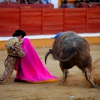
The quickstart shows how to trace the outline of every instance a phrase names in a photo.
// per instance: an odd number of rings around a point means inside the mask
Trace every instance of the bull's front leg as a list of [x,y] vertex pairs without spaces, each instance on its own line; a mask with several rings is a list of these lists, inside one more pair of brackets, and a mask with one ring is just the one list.
[[60,67],[63,73],[63,78],[60,82],[59,84],[61,85],[65,85],[64,84],[67,78],[68,70],[69,69],[64,69],[64,68],[61,64],[60,62]]
[[86,68],[84,73],[87,80],[92,86],[92,87],[97,88],[99,87],[95,84],[94,83],[90,78],[90,72],[88,68]]

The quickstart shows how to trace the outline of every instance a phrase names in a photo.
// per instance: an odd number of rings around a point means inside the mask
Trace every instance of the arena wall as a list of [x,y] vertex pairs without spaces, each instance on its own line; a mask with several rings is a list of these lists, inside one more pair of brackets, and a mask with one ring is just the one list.
[[[70,31],[74,31],[78,33],[76,34],[81,34],[89,43],[90,44],[96,44],[100,43],[100,8],[82,8],[68,9],[70,8],[64,9],[60,8],[56,9],[52,8],[51,6],[47,8],[33,8],[25,6],[21,6],[18,8],[0,8],[0,45],[0,49],[5,49],[5,44],[7,40],[13,33],[16,29],[20,29],[24,30],[27,34],[27,36],[30,36],[30,39],[34,47],[51,47],[54,40],[55,39],[51,39],[50,34],[53,36],[59,32]],[[6,5],[5,7],[7,7]],[[47,7],[46,5],[45,7]],[[34,38],[35,37],[37,38]]]

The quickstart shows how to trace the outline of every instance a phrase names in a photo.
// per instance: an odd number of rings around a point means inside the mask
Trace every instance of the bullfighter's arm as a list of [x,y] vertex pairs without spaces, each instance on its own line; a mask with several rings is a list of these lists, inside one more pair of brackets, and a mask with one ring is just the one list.
[[22,49],[19,42],[16,42],[14,46],[14,48],[17,53],[19,57],[24,57],[25,55],[25,53]]

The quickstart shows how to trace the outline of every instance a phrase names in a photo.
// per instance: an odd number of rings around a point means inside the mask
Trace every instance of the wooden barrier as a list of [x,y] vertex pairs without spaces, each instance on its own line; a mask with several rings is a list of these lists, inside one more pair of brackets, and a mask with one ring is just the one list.
[[63,31],[63,9],[59,9],[61,8],[57,9],[42,9],[42,34],[55,34],[61,31]]
[[20,22],[21,22],[20,25],[20,29],[24,30],[27,34],[32,35],[41,34],[42,33],[41,30],[42,30],[41,27],[42,27],[41,24],[42,23],[41,20],[42,16],[41,18],[42,15],[40,14],[42,13],[41,11],[42,9],[37,8],[39,9],[35,8],[36,9],[20,9],[21,14],[20,12],[20,19],[21,17]]
[[95,8],[97,9],[89,8],[91,9],[87,9],[87,30],[85,31],[89,32],[93,32],[91,33],[96,32],[100,32],[100,8]]
[[27,34],[28,35],[35,35],[40,34],[38,35],[45,34],[55,34],[62,31],[74,31],[78,33],[93,33],[100,32],[100,8],[78,8],[72,9],[68,8],[66,9],[58,8],[60,9],[40,8],[25,8],[21,7],[23,8],[0,8],[0,36],[11,36],[11,35],[16,29],[20,29],[24,30]]
[[0,8],[0,36],[11,36],[13,32],[17,29],[19,29],[20,22],[19,21],[20,16],[19,11],[19,9],[8,9]]
[[72,30],[79,33],[85,33],[86,31],[86,26],[85,28],[86,24],[86,17],[87,13],[86,12],[86,8],[80,8],[82,9],[77,8],[73,9],[67,8],[69,9],[64,9],[64,31],[71,31]]

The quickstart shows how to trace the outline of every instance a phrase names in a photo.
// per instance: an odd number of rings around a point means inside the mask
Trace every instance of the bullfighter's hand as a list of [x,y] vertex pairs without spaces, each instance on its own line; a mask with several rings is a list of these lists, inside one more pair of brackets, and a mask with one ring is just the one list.
[[21,40],[20,43],[21,46],[23,44],[23,40]]

